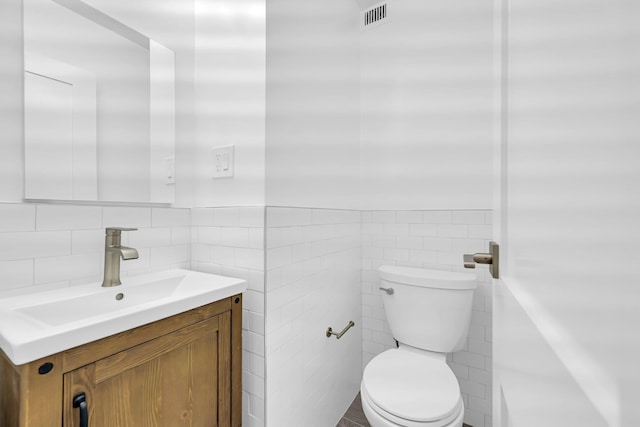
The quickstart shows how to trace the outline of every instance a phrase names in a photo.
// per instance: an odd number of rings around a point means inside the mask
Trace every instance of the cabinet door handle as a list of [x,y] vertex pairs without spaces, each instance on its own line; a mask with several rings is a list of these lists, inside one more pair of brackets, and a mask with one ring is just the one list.
[[80,412],[80,427],[88,427],[88,405],[87,405],[85,393],[82,392],[75,395],[73,399],[73,408],[79,408]]

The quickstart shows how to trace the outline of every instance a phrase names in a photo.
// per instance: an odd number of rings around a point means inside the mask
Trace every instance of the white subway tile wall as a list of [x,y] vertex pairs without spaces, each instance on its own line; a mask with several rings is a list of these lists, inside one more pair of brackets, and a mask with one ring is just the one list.
[[[278,207],[268,207],[266,235],[266,312],[267,402],[266,413],[269,426],[288,427],[324,427],[336,425],[358,391],[361,375],[361,299],[360,295],[361,227],[359,211]],[[334,337],[327,338],[325,332],[330,325],[337,332],[347,325],[350,319],[357,324],[339,340]]]
[[[247,279],[248,289],[244,296],[243,323],[243,425],[250,427],[265,427],[268,415],[269,424],[283,427],[303,425],[314,426],[335,425],[359,389],[361,369],[377,354],[394,346],[377,289],[378,281],[377,268],[385,264],[402,265],[461,271],[462,253],[485,251],[491,234],[491,211],[472,210],[414,211],[367,211],[273,207],[170,208],[0,203],[0,296],[22,291],[74,285],[102,279],[104,256],[104,228],[108,226],[137,227],[137,231],[123,233],[123,244],[138,249],[139,259],[122,262],[122,277],[169,268],[184,268]],[[491,293],[489,272],[481,266],[475,270],[479,278],[468,341],[464,349],[448,357],[448,362],[459,380],[466,409],[465,422],[476,427],[491,426]],[[339,331],[352,319],[357,323],[340,341],[324,337],[328,325]],[[326,366],[341,372],[326,376]]]
[[190,209],[139,207],[128,207],[11,203],[0,203],[0,273],[2,277],[0,291],[17,292],[23,290],[74,285],[94,281],[101,281],[103,273],[105,226],[136,227],[140,230],[123,233],[122,244],[138,249],[139,259],[122,262],[121,277],[170,268],[190,268],[190,250],[189,240]]
[[[243,426],[252,427],[265,427],[265,338],[264,315],[265,311],[264,290],[264,233],[265,207],[220,207],[218,208],[193,208],[191,214],[191,268],[196,271],[225,275],[247,280],[248,288],[243,297]],[[182,229],[173,229],[172,237],[182,234]],[[161,218],[165,221],[170,215],[164,214]]]
[[465,423],[477,427],[491,427],[491,365],[492,361],[491,324],[491,279],[486,266],[479,266],[474,270],[465,270],[462,266],[463,253],[486,252],[492,231],[492,213],[487,210],[440,210],[436,211],[362,211],[362,305],[363,367],[376,355],[387,349],[395,347],[395,343],[390,333],[378,288],[378,277],[377,268],[383,265],[399,265],[455,271],[476,272],[479,284],[474,296],[472,319],[467,343],[461,351],[448,355],[447,362],[458,379],[465,405]]

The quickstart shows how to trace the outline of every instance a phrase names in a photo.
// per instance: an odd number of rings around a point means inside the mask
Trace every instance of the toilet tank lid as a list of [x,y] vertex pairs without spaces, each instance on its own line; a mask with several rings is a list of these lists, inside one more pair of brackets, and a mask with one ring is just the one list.
[[476,277],[472,274],[409,267],[395,266],[381,266],[378,270],[381,279],[392,282],[417,286],[444,289],[452,289],[457,290],[472,289],[476,289]]

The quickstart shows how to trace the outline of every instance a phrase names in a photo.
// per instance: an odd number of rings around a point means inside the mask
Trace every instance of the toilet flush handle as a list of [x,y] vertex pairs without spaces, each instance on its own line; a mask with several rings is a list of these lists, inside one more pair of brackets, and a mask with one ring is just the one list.
[[394,293],[394,289],[392,288],[386,288],[380,287],[379,289],[384,291],[389,295],[393,295]]

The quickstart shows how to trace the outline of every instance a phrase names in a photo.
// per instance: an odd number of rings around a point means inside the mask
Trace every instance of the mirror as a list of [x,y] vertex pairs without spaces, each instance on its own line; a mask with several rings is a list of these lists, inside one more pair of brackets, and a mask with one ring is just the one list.
[[174,52],[81,0],[24,0],[25,128],[25,199],[34,199],[170,203],[174,202],[175,126],[175,65]]

